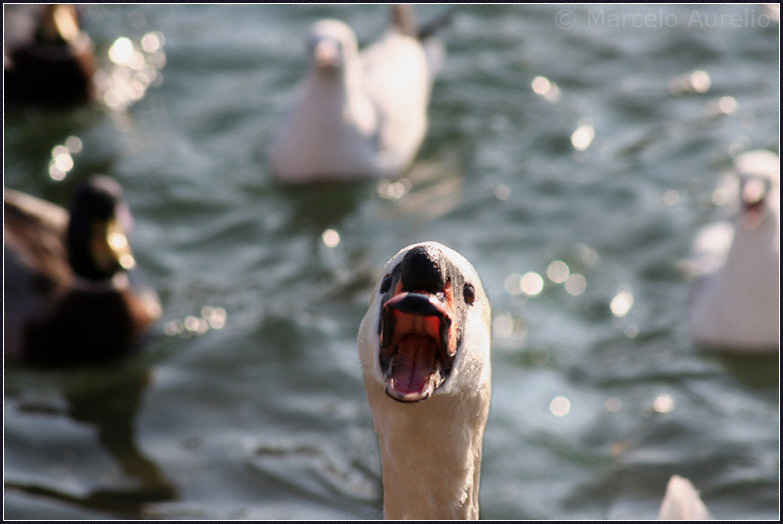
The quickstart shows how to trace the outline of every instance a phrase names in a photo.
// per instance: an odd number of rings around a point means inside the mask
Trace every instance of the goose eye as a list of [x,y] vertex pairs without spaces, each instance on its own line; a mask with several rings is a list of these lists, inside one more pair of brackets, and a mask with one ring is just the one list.
[[466,284],[463,291],[463,296],[466,303],[470,305],[475,302],[475,291],[474,287],[470,284]]
[[392,281],[391,275],[386,275],[382,281],[380,288],[380,294],[384,294],[385,293],[390,289]]

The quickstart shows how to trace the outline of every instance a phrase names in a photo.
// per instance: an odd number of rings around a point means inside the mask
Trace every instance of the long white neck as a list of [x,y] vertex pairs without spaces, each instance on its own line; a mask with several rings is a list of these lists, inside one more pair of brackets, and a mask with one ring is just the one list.
[[367,384],[368,396],[379,441],[383,469],[384,515],[386,519],[477,519],[479,512],[478,498],[483,434],[489,409],[489,387],[481,387],[467,396],[463,394],[451,395],[435,395],[429,399],[414,404],[400,403],[388,397],[378,383]]

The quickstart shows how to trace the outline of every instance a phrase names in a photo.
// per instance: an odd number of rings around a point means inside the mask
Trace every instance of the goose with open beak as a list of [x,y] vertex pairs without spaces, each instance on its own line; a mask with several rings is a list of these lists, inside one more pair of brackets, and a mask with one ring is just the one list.
[[436,242],[425,242],[405,247],[386,264],[382,277],[374,289],[369,308],[361,324],[358,339],[359,355],[367,394],[381,450],[385,517],[391,519],[477,519],[479,510],[478,501],[482,441],[490,403],[490,379],[491,315],[489,302],[476,271],[470,263],[456,251]]

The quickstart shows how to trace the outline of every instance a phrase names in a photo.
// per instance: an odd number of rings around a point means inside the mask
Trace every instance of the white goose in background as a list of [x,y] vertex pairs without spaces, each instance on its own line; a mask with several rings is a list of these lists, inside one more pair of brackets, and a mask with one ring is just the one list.
[[490,403],[491,384],[490,347],[490,305],[477,273],[471,264],[457,252],[435,242],[426,242],[405,247],[386,264],[383,277],[374,289],[370,306],[361,324],[358,339],[359,355],[367,394],[380,447],[383,477],[384,517],[390,519],[477,519],[482,441]]
[[397,175],[411,163],[425,136],[427,127],[427,111],[432,83],[438,67],[436,58],[429,60],[413,22],[412,5],[392,5],[392,23],[380,40],[359,52],[356,36],[351,28],[343,22],[332,19],[320,20],[311,26],[308,43],[309,70],[294,104],[281,122],[267,151],[270,170],[282,181],[295,183],[319,180],[353,180],[368,177],[384,177]]
[[701,346],[723,349],[741,353],[769,353],[779,351],[780,298],[779,294],[780,250],[779,228],[780,224],[779,195],[780,164],[778,155],[769,151],[758,150],[744,153],[736,158],[734,164],[739,180],[739,207],[731,223],[714,224],[700,232],[694,243],[694,264],[698,279],[694,284],[690,299],[689,320],[692,339]]

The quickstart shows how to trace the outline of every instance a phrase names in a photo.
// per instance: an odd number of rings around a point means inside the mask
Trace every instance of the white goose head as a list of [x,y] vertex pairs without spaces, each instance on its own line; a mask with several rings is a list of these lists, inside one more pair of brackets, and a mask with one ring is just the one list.
[[436,242],[425,242],[405,247],[386,264],[384,275],[374,289],[370,305],[360,327],[358,345],[365,385],[381,449],[384,483],[384,513],[387,518],[478,518],[478,492],[481,446],[490,400],[490,305],[476,270],[458,253]]
[[739,177],[740,191],[740,211],[738,215],[742,226],[749,230],[753,230],[768,222],[771,227],[779,223],[779,193],[780,161],[778,155],[770,151],[762,150],[754,150],[739,155],[735,160],[735,168]]
[[310,27],[308,39],[308,53],[311,69],[315,74],[327,75],[340,72],[345,69],[347,65],[354,63],[359,55],[357,39],[354,32],[347,24],[335,19],[324,19],[315,23]]

